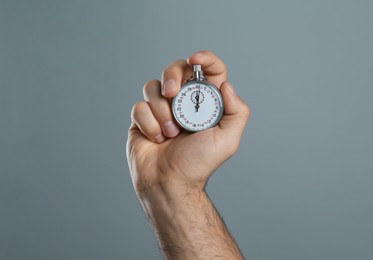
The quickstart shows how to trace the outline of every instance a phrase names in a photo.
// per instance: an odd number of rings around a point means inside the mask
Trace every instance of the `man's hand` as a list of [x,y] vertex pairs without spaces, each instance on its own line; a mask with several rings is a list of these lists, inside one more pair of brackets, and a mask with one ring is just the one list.
[[[131,115],[132,124],[129,130],[127,145],[127,157],[134,187],[148,217],[153,226],[165,256],[174,259],[195,259],[207,257],[209,254],[197,254],[196,251],[207,252],[198,247],[205,243],[197,242],[202,239],[207,243],[211,236],[212,241],[216,246],[221,247],[221,256],[229,256],[223,252],[225,248],[231,247],[233,251],[237,253],[238,249],[215,211],[204,190],[207,180],[217,168],[237,151],[242,133],[249,116],[249,108],[236,94],[231,85],[226,82],[226,69],[224,63],[209,51],[201,51],[192,55],[186,60],[178,60],[170,64],[163,72],[161,81],[153,80],[146,83],[143,90],[145,100],[134,105]],[[170,99],[177,94],[181,86],[192,75],[191,64],[201,64],[206,78],[221,90],[224,103],[224,114],[219,124],[214,127],[204,131],[191,134],[183,131],[176,125],[173,119],[170,106]],[[216,218],[209,230],[207,221],[212,221],[206,218]],[[224,233],[229,237],[221,239],[220,232]],[[173,254],[175,250],[170,247],[177,248],[177,254]],[[213,235],[216,230],[216,242]]]
[[[179,60],[172,63],[163,71],[162,82],[153,80],[146,83],[143,90],[145,101],[139,102],[134,106],[131,114],[132,122],[129,132],[127,151],[128,159],[136,191],[142,193],[164,185],[166,189],[169,182],[175,182],[182,187],[194,187],[203,188],[209,176],[226,160],[235,153],[239,145],[241,135],[249,115],[249,110],[245,103],[236,95],[233,89],[226,81],[226,71],[224,63],[211,52],[205,51],[191,55],[187,61]],[[177,94],[182,84],[192,75],[191,64],[201,64],[206,78],[221,90],[225,106],[224,116],[216,127],[193,134],[182,132],[173,120],[169,100]]]

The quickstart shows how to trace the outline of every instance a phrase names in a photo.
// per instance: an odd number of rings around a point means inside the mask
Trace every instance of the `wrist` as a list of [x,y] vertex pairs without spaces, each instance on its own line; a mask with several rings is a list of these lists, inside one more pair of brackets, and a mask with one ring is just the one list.
[[159,183],[148,186],[147,188],[137,192],[138,197],[148,218],[152,223],[157,222],[157,219],[166,221],[175,218],[175,216],[189,210],[194,205],[199,205],[201,200],[207,197],[203,185],[196,184],[192,185],[172,179]]
[[155,184],[149,185],[145,188],[137,191],[137,195],[141,203],[145,203],[149,207],[162,207],[167,205],[169,207],[174,207],[176,208],[188,204],[200,198],[200,196],[205,195],[204,185],[200,184],[190,184],[176,180],[168,180],[167,182],[163,182]]
[[141,202],[147,200],[165,200],[169,203],[176,201],[178,202],[188,198],[188,196],[194,197],[204,192],[206,181],[204,180],[195,180],[191,178],[185,178],[186,175],[175,172],[168,172],[164,173],[158,173],[146,174],[149,176],[157,176],[156,180],[146,179],[138,179],[136,183],[135,188],[137,195]]

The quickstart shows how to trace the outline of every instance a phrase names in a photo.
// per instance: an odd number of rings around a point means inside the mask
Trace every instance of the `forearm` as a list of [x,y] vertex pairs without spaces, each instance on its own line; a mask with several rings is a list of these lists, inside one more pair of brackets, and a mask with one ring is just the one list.
[[238,247],[226,227],[207,195],[201,188],[177,188],[177,186],[173,186],[174,191],[170,192],[163,189],[153,192],[151,196],[139,196],[145,211],[152,225],[158,240],[161,249],[166,259],[214,259],[218,258],[227,259],[243,259]]

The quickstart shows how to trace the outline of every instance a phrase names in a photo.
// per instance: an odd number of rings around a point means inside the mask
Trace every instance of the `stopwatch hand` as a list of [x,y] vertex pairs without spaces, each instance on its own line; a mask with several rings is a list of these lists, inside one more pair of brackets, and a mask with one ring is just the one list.
[[199,105],[199,94],[195,96],[196,102],[196,107],[195,105],[196,111],[197,113],[200,106]]

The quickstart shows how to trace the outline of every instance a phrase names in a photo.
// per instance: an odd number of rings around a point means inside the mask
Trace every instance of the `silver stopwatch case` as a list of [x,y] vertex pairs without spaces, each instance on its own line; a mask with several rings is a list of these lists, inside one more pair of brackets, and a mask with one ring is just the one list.
[[181,88],[178,94],[173,98],[171,103],[173,116],[177,123],[184,129],[190,132],[195,132],[202,131],[217,125],[223,116],[224,106],[221,94],[218,88],[204,78],[200,65],[193,65],[193,78],[188,81]]

